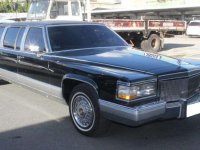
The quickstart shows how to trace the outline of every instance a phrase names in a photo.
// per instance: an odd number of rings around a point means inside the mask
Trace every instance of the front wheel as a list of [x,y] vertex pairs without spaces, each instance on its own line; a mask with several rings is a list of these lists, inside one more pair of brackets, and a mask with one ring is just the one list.
[[95,136],[99,135],[103,133],[107,130],[108,126],[108,120],[107,120],[101,116],[100,110],[98,102],[98,96],[94,89],[86,84],[81,84],[77,86],[76,86],[73,90],[70,97],[69,110],[70,108],[70,115],[74,125],[79,132],[85,135],[90,136]]

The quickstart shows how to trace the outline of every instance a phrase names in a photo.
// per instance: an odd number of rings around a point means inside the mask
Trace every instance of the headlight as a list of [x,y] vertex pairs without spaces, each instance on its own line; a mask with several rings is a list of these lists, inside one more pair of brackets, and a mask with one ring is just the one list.
[[156,82],[150,82],[152,83],[147,83],[132,85],[128,86],[124,85],[118,85],[117,94],[117,98],[120,99],[129,101],[132,100],[140,98],[143,98],[152,96],[156,96],[156,88],[157,90]]

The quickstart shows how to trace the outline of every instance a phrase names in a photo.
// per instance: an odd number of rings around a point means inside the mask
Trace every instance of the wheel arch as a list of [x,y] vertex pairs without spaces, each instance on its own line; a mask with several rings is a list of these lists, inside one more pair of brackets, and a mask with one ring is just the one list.
[[68,74],[67,74],[63,76],[62,83],[62,94],[64,98],[68,105],[70,95],[74,87],[80,84],[84,83],[88,85],[94,89],[97,94],[98,94],[98,87],[95,81],[92,79],[88,77],[80,75],[74,74],[70,74],[72,73]]

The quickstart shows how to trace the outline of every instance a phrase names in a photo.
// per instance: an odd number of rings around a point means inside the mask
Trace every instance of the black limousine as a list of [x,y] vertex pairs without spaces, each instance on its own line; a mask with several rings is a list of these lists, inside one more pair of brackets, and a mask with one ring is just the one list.
[[18,84],[55,99],[64,100],[69,106],[70,115],[73,123],[77,130],[83,134],[91,136],[99,134],[106,130],[110,120],[131,126],[136,126],[156,120],[161,120],[173,118],[181,119],[198,114],[200,113],[200,92],[199,88],[200,84],[200,69],[198,66],[179,60],[163,56],[135,50],[128,45],[125,41],[114,32],[102,24],[83,22],[49,21],[41,21],[39,22],[25,22],[9,24],[2,24],[0,27],[0,36],[1,40],[0,47],[0,72],[1,78],[10,82]]

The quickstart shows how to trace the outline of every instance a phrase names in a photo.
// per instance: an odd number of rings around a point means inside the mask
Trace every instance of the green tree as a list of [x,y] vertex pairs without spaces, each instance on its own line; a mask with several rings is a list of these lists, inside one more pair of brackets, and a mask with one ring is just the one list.
[[7,13],[20,12],[18,13],[23,12],[27,12],[29,8],[30,4],[29,0],[25,0],[27,1],[23,3],[15,2],[13,2],[13,0],[8,0],[4,1],[1,1],[0,4],[0,13]]

